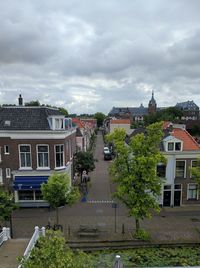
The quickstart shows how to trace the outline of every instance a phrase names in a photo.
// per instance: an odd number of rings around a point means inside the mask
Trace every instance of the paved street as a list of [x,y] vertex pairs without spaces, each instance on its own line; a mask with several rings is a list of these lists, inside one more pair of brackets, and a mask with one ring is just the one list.
[[[84,224],[91,225],[96,225],[103,230],[104,237],[101,239],[126,239],[131,238],[130,234],[134,227],[134,219],[127,216],[126,209],[120,204],[116,211],[117,234],[115,231],[115,210],[110,203],[105,202],[112,200],[110,183],[108,171],[109,161],[103,161],[103,140],[100,132],[97,137],[97,141],[95,151],[95,156],[98,160],[95,171],[91,172],[91,182],[92,186],[87,197],[87,202],[82,203],[80,202],[70,207],[66,206],[59,209],[60,222],[63,226],[65,234],[71,239],[73,238],[73,233],[79,226]],[[165,242],[170,241],[199,241],[200,219],[200,207],[182,207],[180,208],[166,208],[162,210],[160,215],[156,215],[150,220],[145,220],[142,222],[142,226],[151,232],[152,238],[155,241],[161,241]],[[47,225],[49,218],[53,225],[54,224],[55,212],[46,208],[35,208],[30,209],[26,208],[13,212],[13,232],[15,238],[23,238],[31,236],[36,225],[41,227]],[[125,236],[121,234],[123,223],[125,226]]]

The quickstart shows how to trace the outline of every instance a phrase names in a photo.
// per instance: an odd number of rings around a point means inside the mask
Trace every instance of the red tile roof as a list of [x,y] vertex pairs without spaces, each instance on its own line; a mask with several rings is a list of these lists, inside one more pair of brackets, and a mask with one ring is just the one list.
[[185,130],[178,128],[174,128],[172,133],[170,134],[173,136],[178,139],[182,140],[183,142],[183,150],[185,151],[200,150],[200,146],[189,133]]
[[130,119],[112,119],[111,122],[111,124],[130,124]]
[[84,126],[82,122],[81,122],[79,118],[72,118],[72,123],[76,124],[80,129],[84,128]]

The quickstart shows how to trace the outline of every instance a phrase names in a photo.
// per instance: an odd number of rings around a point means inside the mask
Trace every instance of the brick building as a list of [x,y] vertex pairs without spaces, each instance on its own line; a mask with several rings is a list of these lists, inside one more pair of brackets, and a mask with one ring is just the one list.
[[68,119],[56,109],[45,107],[24,107],[21,100],[19,99],[19,106],[5,107],[0,108],[0,183],[3,188],[10,191],[14,191],[15,199],[21,206],[44,206],[48,205],[42,199],[40,188],[41,184],[47,181],[49,176],[54,172],[67,172],[71,180],[73,171],[72,168],[73,153],[75,152],[76,144],[75,136],[76,134],[76,129],[72,127],[70,119]]

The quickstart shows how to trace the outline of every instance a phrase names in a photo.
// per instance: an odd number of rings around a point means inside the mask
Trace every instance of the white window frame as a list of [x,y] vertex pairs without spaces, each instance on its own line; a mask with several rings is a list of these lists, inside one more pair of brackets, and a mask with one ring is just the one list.
[[[11,153],[9,152],[9,145],[4,145],[4,153],[5,155],[9,155]],[[6,149],[6,148],[8,148]],[[7,149],[8,149],[8,150]]]
[[3,184],[3,171],[1,167],[0,170],[0,184]]
[[[181,141],[168,141],[167,144],[167,148],[166,148],[168,152],[179,152],[183,150],[183,142]],[[181,145],[181,146],[180,150],[176,150],[175,147],[176,149],[176,143],[180,143]],[[172,143],[173,145],[173,150],[169,150],[168,147],[169,143]]]
[[11,178],[11,169],[10,168],[6,168],[6,178]]
[[[61,169],[65,167],[65,153],[64,155],[65,149],[64,144],[55,144],[54,147],[54,151],[55,165],[55,169]],[[62,164],[64,165],[57,167],[56,164],[56,146],[63,146],[63,163]]]
[[[199,195],[198,184],[194,183],[189,183],[187,186],[187,200],[198,200],[199,199]],[[196,185],[197,189],[197,195],[196,199],[195,199],[191,198],[193,199],[189,198],[189,186],[191,185]]]
[[[20,144],[18,145],[19,157],[19,165],[21,170],[32,170],[32,156],[31,145],[29,144]],[[30,162],[31,166],[29,167],[25,167],[27,166],[23,167],[21,165],[21,157],[20,146],[29,146],[30,150]]]
[[[33,199],[28,200],[30,199],[19,199],[19,193],[17,193],[18,197],[18,202],[25,202],[23,201],[28,202],[40,202],[45,200],[43,199],[36,199],[36,191],[38,190],[30,190],[33,194]],[[29,191],[27,190],[21,190],[24,191]]]
[[[55,130],[60,130],[64,129],[64,122],[63,118],[54,118],[55,126]],[[56,126],[56,122],[58,122],[58,127]]]
[[[46,169],[50,169],[50,164],[49,149],[49,145],[47,144],[38,144],[36,145],[37,159],[37,169],[40,170],[38,169],[42,170]],[[47,146],[48,150],[47,154],[48,152],[48,166],[47,166],[43,167],[45,166],[41,167],[40,168],[39,163],[38,154],[39,154],[38,149],[39,146]]]
[[185,180],[186,176],[186,160],[184,160],[178,159],[180,160],[176,160],[175,163],[175,171],[174,178],[181,179],[183,178],[179,177],[176,177],[176,162],[181,162],[179,161],[183,162],[184,161],[185,162],[184,169],[184,177],[183,177]]

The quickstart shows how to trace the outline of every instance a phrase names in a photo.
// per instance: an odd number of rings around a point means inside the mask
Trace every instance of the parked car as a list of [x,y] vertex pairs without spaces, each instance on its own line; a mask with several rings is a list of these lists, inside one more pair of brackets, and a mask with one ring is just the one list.
[[104,152],[104,160],[112,160],[112,156],[110,152],[111,151],[107,152]]
[[106,145],[103,150],[104,154],[106,153],[110,153],[110,151],[108,147]]

